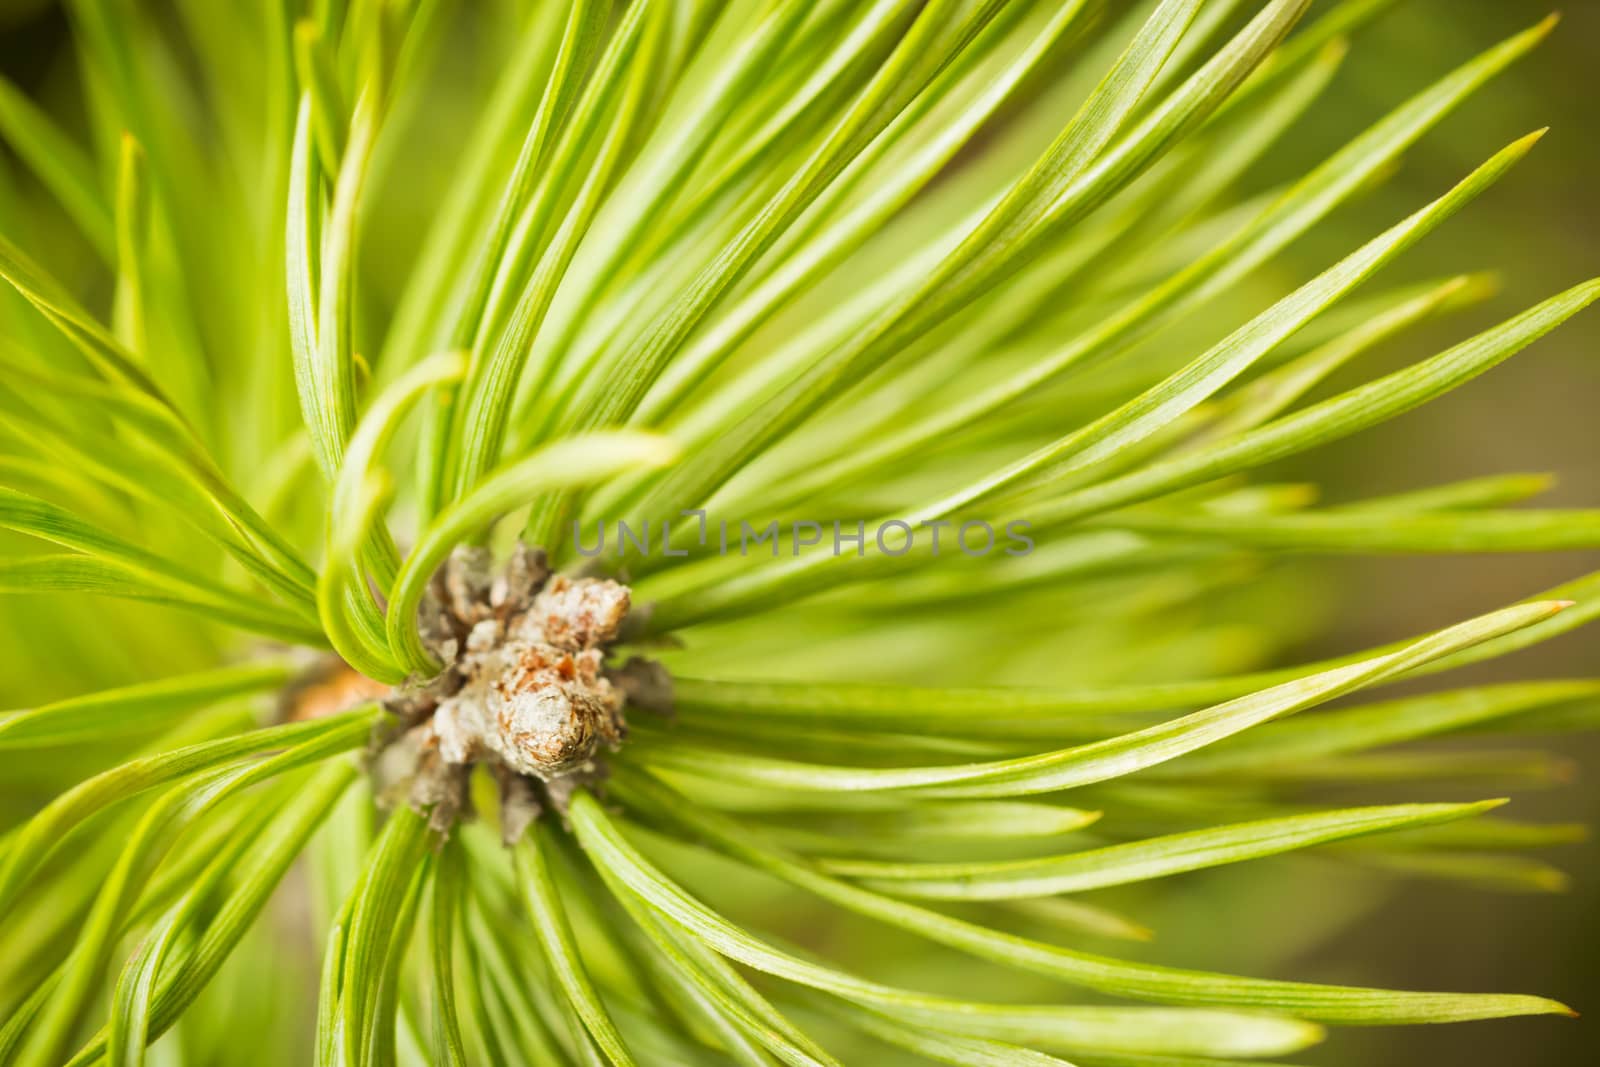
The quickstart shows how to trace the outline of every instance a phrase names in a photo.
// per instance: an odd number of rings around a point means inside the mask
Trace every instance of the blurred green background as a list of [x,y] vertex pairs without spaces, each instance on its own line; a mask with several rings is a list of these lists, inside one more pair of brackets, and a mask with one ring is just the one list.
[[[1259,865],[1174,881],[1178,897],[1162,909],[1161,938],[1148,955],[1173,964],[1313,980],[1387,983],[1407,987],[1536,992],[1565,1000],[1592,1015],[1574,1023],[1537,1019],[1417,1031],[1346,1031],[1305,1058],[1328,1067],[1419,1063],[1569,1067],[1600,1060],[1600,846],[1591,843],[1550,856],[1574,874],[1568,893],[1548,896],[1500,896],[1447,883],[1399,883],[1376,911],[1374,883],[1318,864]],[[1600,271],[1600,138],[1595,137],[1595,102],[1600,99],[1600,0],[1570,0],[1563,24],[1547,45],[1423,141],[1394,178],[1289,251],[1237,296],[1246,307],[1315,272],[1452,183],[1493,149],[1538,126],[1553,127],[1532,158],[1508,180],[1386,274],[1386,283],[1492,268],[1502,270],[1503,292],[1485,307],[1424,329],[1379,357],[1398,366]],[[1600,319],[1592,315],[1574,322],[1508,365],[1418,412],[1271,474],[1322,483],[1330,498],[1378,494],[1490,473],[1548,470],[1560,478],[1550,503],[1600,504]],[[1548,14],[1548,0],[1399,0],[1394,11],[1362,33],[1335,86],[1256,178],[1263,187],[1294,176],[1387,109],[1477,51]],[[1301,652],[1305,658],[1373,645],[1496,607],[1599,567],[1600,559],[1556,555],[1409,559],[1317,563],[1312,578],[1325,594],[1326,629]],[[25,88],[57,79],[68,27],[48,0],[0,0],[0,69]],[[1571,787],[1520,797],[1512,811],[1523,818],[1600,822],[1600,739],[1560,739],[1575,774]],[[1487,677],[1594,673],[1598,637],[1590,630],[1479,671]],[[1374,361],[1329,384],[1335,390],[1383,369]],[[1300,903],[1292,912],[1272,907],[1287,894]]]

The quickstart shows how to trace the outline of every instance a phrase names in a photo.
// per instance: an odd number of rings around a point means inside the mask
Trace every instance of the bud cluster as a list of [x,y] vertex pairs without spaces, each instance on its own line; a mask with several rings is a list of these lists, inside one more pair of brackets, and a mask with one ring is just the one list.
[[599,755],[618,746],[627,732],[623,711],[631,691],[648,703],[660,703],[666,680],[657,665],[639,659],[614,669],[605,662],[631,606],[629,588],[611,580],[551,575],[542,551],[520,547],[497,574],[485,548],[458,548],[434,578],[419,621],[426,644],[447,667],[425,683],[404,687],[387,703],[401,724],[374,762],[380,780],[414,806],[430,811],[436,828],[447,829],[467,806],[466,785],[472,765],[485,764],[501,784],[503,828],[512,839],[545,807],[563,808],[573,788],[604,777]]

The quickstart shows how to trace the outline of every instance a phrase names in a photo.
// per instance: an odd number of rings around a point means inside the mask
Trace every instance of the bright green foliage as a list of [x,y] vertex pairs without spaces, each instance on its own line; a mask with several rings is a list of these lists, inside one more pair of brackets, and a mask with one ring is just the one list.
[[[1582,830],[1491,816],[1490,784],[1553,777],[1541,753],[1390,748],[1436,735],[1589,728],[1600,718],[1600,680],[1505,683],[1320,708],[1323,703],[1516,651],[1600,615],[1600,574],[1385,647],[1285,667],[1283,651],[1315,621],[1282,563],[1301,554],[1523,552],[1600,548],[1600,512],[1517,508],[1547,481],[1511,474],[1319,508],[1307,486],[1248,483],[1249,472],[1394,418],[1492,369],[1600,297],[1586,281],[1395,372],[1330,394],[1323,382],[1414,327],[1484,301],[1495,287],[1478,274],[1398,286],[1372,279],[1508,177],[1541,136],[1481,147],[1482,164],[1317,275],[1258,300],[1257,268],[1389,174],[1403,154],[1551,31],[1546,22],[1472,57],[1286,185],[1261,192],[1258,167],[1336,81],[1347,38],[1394,0],[870,0],[343,0],[68,1],[82,98],[61,102],[0,83],[0,278],[0,573],[9,675],[32,708],[0,714],[0,1061],[22,1065],[259,1064],[1202,1064],[1296,1054],[1332,1024],[1411,1024],[1567,1011],[1535,995],[1385,991],[1169,968],[1134,949],[1166,877],[1262,858],[1543,891],[1561,874],[1513,850],[1574,840]],[[463,544],[505,550],[519,535],[562,567],[610,570],[633,587],[628,642],[672,673],[673,718],[634,708],[609,778],[503,847],[491,783],[473,783],[480,816],[443,836],[363,775],[359,752],[387,720],[376,701],[300,719],[277,699],[317,653],[392,687],[440,669],[417,624],[434,572]],[[947,540],[970,520],[1030,522],[1035,552],[970,559]],[[1328,784],[1404,790],[1419,781],[1460,792],[1456,802],[1328,805]],[[649,555],[582,560],[579,548],[622,519],[655,532]],[[862,551],[804,550],[792,521],[868,528]],[[946,551],[873,542],[875,526],[945,522]],[[745,553],[714,546],[777,519],[783,533]]]

